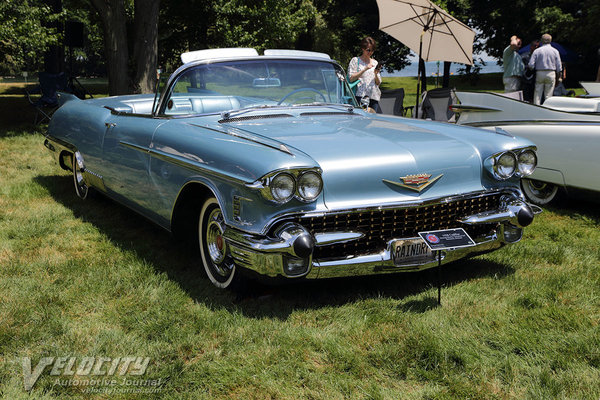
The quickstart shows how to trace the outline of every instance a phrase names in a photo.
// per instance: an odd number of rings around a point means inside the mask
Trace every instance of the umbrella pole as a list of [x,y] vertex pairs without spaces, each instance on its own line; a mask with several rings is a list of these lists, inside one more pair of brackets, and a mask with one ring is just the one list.
[[425,30],[424,29],[420,36],[420,41],[418,59],[418,64],[417,85],[417,90],[416,101],[415,112],[414,114],[415,118],[418,118],[419,104],[419,100],[421,85],[421,70],[420,66],[421,62],[422,47],[423,35],[425,34]]
[[420,76],[421,72],[420,63],[420,58],[419,56],[418,67],[417,84],[416,103],[415,108],[415,112],[414,114],[415,118],[418,118],[419,104],[419,99],[420,87],[421,83],[420,81],[421,77]]

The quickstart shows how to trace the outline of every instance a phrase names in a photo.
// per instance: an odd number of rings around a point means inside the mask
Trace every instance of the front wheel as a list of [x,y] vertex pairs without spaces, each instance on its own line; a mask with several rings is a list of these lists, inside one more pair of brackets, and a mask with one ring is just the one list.
[[558,190],[558,186],[553,184],[529,179],[521,179],[521,186],[523,191],[528,200],[537,205],[542,206],[547,204],[551,202],[557,196]]
[[229,253],[228,247],[223,235],[225,230],[225,225],[222,212],[216,199],[212,197],[205,202],[201,210],[198,225],[200,253],[204,268],[210,280],[216,287],[224,289],[237,287],[241,279],[236,272],[236,267]]

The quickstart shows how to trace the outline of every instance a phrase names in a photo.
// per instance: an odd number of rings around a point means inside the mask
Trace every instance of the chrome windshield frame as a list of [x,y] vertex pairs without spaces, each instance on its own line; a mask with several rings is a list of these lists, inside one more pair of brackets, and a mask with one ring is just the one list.
[[[191,69],[204,65],[226,63],[252,61],[260,62],[271,61],[290,61],[324,63],[331,64],[334,69],[339,72],[344,78],[339,80],[345,87],[346,93],[353,93],[348,84],[346,78],[346,74],[342,66],[337,61],[319,58],[283,56],[271,56],[264,56],[242,57],[231,58],[213,59],[190,62],[179,67],[175,72],[171,74],[163,90],[159,93],[158,105],[153,112],[153,117],[163,118],[178,117],[191,117],[198,116],[203,114],[178,115],[176,116],[165,114],[165,111],[168,101],[172,94],[174,88],[180,77]],[[353,95],[351,99],[354,104],[347,104],[348,106],[359,107]],[[345,104],[339,103],[340,107]],[[331,106],[332,102],[327,105]]]

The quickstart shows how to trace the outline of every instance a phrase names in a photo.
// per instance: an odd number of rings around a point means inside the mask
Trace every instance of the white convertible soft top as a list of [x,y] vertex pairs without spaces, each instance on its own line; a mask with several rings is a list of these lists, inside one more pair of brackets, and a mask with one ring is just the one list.
[[223,58],[240,57],[249,57],[258,56],[258,52],[252,48],[220,48],[216,49],[207,49],[194,51],[181,54],[181,59],[184,64],[195,61],[211,59]]
[[[259,56],[257,50],[250,48],[219,48],[217,49],[207,49],[194,51],[181,54],[181,59],[184,64],[195,61],[226,58],[249,57],[255,57]],[[303,57],[318,58],[330,60],[331,59],[329,55],[324,53],[300,50],[282,49],[269,49],[264,51],[265,56]]]

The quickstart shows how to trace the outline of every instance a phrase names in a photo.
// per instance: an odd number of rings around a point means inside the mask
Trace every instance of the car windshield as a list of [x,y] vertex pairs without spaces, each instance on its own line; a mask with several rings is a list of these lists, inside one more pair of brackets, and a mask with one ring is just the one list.
[[167,100],[164,104],[162,113],[166,115],[194,115],[238,110],[251,108],[284,107],[312,104],[347,104],[357,106],[354,96],[346,82],[343,70],[336,64],[322,61],[265,59],[202,64],[195,66],[183,72],[171,86]]

